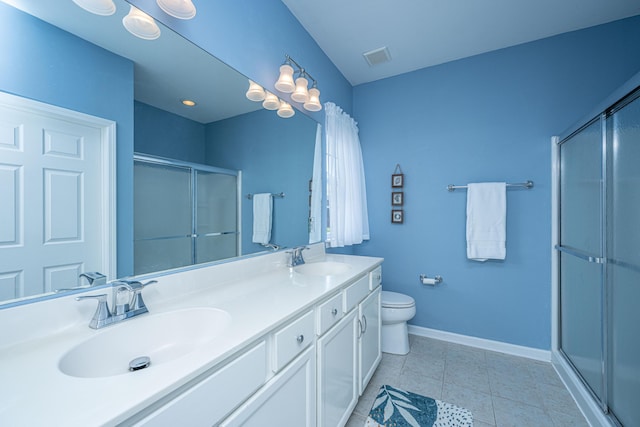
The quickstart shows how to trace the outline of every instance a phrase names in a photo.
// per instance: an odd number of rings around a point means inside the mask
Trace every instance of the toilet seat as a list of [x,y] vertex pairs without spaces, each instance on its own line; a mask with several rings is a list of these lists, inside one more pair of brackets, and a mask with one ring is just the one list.
[[407,295],[399,293],[388,291],[382,291],[381,302],[382,307],[391,308],[409,308],[415,306],[415,300],[411,297]]

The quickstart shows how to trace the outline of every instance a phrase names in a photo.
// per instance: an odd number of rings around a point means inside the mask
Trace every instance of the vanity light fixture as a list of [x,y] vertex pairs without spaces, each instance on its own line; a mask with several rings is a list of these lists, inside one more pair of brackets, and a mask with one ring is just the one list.
[[185,99],[181,100],[181,102],[182,104],[188,107],[193,107],[197,105],[198,104],[194,101],[189,99]]
[[251,80],[249,80],[249,88],[246,93],[246,96],[249,100],[257,102],[265,100],[266,95],[264,89],[259,85]]
[[116,7],[113,0],[72,0],[75,4],[87,11],[97,15],[108,16],[114,14],[116,10]]
[[163,11],[171,16],[176,18],[185,20],[193,18],[196,14],[196,8],[191,0],[157,0],[157,4]]
[[280,101],[280,106],[277,111],[277,115],[280,117],[284,118],[288,118],[292,117],[295,113],[295,112],[290,104],[284,101]]
[[[291,93],[291,99],[296,102],[303,104],[303,107],[309,111],[319,111],[322,107],[319,98],[320,92],[317,88],[317,81],[302,67],[292,58],[288,55],[285,55],[285,63],[280,66],[280,75],[274,86],[280,91],[286,93]],[[312,88],[308,89],[309,79],[312,83]],[[293,78],[295,72],[299,76],[294,80]]]
[[132,34],[144,40],[153,40],[158,38],[161,32],[160,29],[152,17],[131,5],[130,11],[122,20],[124,27]]

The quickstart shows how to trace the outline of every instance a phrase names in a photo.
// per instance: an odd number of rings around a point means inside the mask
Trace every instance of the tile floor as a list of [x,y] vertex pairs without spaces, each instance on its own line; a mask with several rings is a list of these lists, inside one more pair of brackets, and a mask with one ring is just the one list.
[[551,364],[427,338],[410,335],[411,352],[404,357],[384,353],[381,363],[347,423],[347,427],[363,427],[379,386],[386,384],[444,401],[469,409],[473,413],[475,427],[495,426],[500,427],[576,427],[589,426],[569,393],[564,386]]

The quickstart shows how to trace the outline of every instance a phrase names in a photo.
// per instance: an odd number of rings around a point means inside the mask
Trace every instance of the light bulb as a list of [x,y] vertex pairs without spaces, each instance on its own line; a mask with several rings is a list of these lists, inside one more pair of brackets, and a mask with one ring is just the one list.
[[142,39],[149,40],[157,39],[160,35],[161,31],[153,19],[153,18],[131,5],[130,11],[122,20],[124,27],[132,34]]
[[282,92],[287,93],[291,93],[295,90],[295,85],[293,79],[293,74],[294,70],[291,66],[287,64],[283,64],[280,68],[280,75],[278,80],[275,84],[275,88]]
[[157,0],[158,6],[166,13],[176,18],[181,19],[189,19],[193,18],[196,14],[196,9],[194,5],[191,0]]
[[262,105],[265,109],[270,110],[277,110],[280,106],[280,101],[277,96],[276,96],[270,92],[266,91],[266,95]]
[[295,112],[290,104],[284,101],[281,101],[280,106],[280,107],[277,112],[277,115],[283,118],[288,118],[292,117],[295,113]]
[[250,85],[248,91],[246,92],[246,96],[249,100],[257,102],[262,101],[264,100],[266,95],[264,90],[261,86],[254,82],[250,80],[249,79],[249,83]]
[[311,111],[320,111],[322,108],[319,98],[320,92],[316,87],[312,87],[312,88],[308,90],[309,96],[309,101],[305,102],[303,106],[306,110]]
[[107,16],[114,14],[116,10],[116,7],[113,0],[72,0],[76,4],[87,11],[98,15]]
[[303,77],[298,77],[295,82],[296,84],[295,90],[291,97],[294,101],[301,103],[307,102],[309,98],[308,88],[307,90],[308,83],[307,79]]

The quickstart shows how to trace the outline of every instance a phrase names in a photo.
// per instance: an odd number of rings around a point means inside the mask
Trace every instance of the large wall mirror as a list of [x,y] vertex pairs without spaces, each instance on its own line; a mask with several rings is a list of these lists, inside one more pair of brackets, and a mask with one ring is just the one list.
[[[134,232],[134,154],[182,164],[204,165],[215,170],[242,171],[237,200],[240,236],[236,257],[266,251],[264,246],[252,242],[252,200],[246,195],[261,193],[285,194],[273,200],[272,242],[284,248],[308,243],[309,194],[317,123],[300,111],[287,120],[245,98],[249,79],[159,23],[161,35],[157,40],[143,40],[135,37],[123,27],[122,20],[131,7],[125,0],[115,0],[116,12],[110,16],[98,16],[81,9],[71,0],[2,0],[0,6],[0,91],[113,121],[116,126],[117,159],[118,277],[133,276]],[[23,296],[33,298],[48,294],[50,289],[42,289]],[[12,303],[12,297],[0,294],[0,306]],[[195,101],[195,107],[187,107],[182,102],[185,98]],[[31,277],[31,281],[42,281],[41,277]],[[87,265],[85,271],[98,270]],[[70,288],[81,283],[68,283]],[[13,271],[23,267],[17,264]]]

